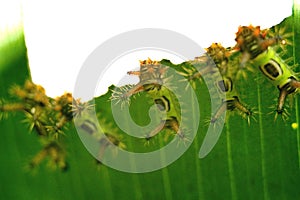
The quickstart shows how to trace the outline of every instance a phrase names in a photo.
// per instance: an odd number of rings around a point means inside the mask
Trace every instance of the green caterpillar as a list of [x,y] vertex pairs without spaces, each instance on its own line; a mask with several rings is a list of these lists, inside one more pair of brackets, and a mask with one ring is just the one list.
[[236,48],[242,53],[242,57],[247,57],[249,61],[253,62],[253,65],[258,67],[265,77],[266,77],[270,80],[272,84],[278,88],[279,94],[275,118],[276,119],[277,115],[286,115],[286,112],[284,108],[285,98],[290,94],[294,94],[298,92],[300,87],[300,83],[298,78],[288,65],[282,60],[272,47],[273,46],[286,43],[285,39],[279,36],[274,36],[271,38],[267,38],[265,32],[261,31],[259,26],[255,27],[251,26],[241,26],[236,34],[236,39],[237,43]]
[[[225,48],[220,44],[214,43],[209,47],[207,48],[205,54],[192,60],[178,65],[174,67],[180,75],[183,75],[190,84],[195,88],[195,81],[199,80],[206,75],[206,84],[215,86],[218,90],[212,90],[211,98],[215,98],[222,99],[223,95],[227,97],[220,102],[220,106],[209,121],[211,123],[216,123],[218,119],[226,110],[233,111],[237,111],[238,114],[247,119],[248,123],[250,123],[250,118],[253,117],[254,112],[249,108],[240,102],[237,91],[234,86],[233,81],[235,79],[236,73],[234,65],[236,61],[231,59],[231,48]],[[164,64],[170,61],[164,60]]]
[[187,140],[186,136],[180,127],[181,115],[181,109],[178,101],[176,97],[172,91],[169,91],[172,87],[171,83],[172,75],[168,72],[169,68],[157,61],[153,61],[149,58],[148,60],[140,61],[140,71],[131,71],[127,73],[130,75],[138,75],[140,80],[136,85],[132,86],[123,86],[119,88],[114,89],[112,95],[112,101],[117,103],[121,102],[121,104],[130,102],[129,98],[135,94],[142,92],[146,92],[148,96],[152,99],[153,103],[156,104],[158,110],[164,113],[158,126],[145,136],[146,140],[149,140],[157,134],[159,133],[159,131],[165,128],[174,131],[180,139]]
[[160,89],[163,84],[165,76],[165,73],[167,69],[156,61],[153,61],[150,59],[144,61],[140,61],[140,71],[129,71],[128,74],[131,75],[135,75],[139,76],[140,82],[135,85],[129,85],[123,86],[119,88],[115,88],[113,91],[111,99],[117,103],[121,102],[121,104],[128,103],[130,103],[130,97],[134,95],[135,94],[145,91],[145,92],[154,91],[160,90]]
[[[79,124],[79,133],[83,139],[86,138],[90,137],[93,141],[94,145],[98,149],[91,153],[94,154],[95,158],[97,164],[101,165],[103,160],[105,151],[109,150],[113,150],[116,154],[117,152],[117,147],[118,147],[125,150],[126,146],[122,141],[122,137],[121,136],[117,134],[117,129],[109,126],[107,123],[102,120],[99,122],[97,121],[95,122],[90,118],[88,113],[84,113],[88,115],[84,116],[84,115],[79,118],[80,122],[76,122],[74,123]],[[98,127],[97,125],[98,123],[102,124]]]
[[148,136],[148,138],[152,138],[161,128],[167,128],[173,130],[180,138],[184,138],[185,136],[181,129],[179,128],[180,126],[181,117],[180,110],[180,106],[177,99],[173,93],[167,88],[163,85],[159,90],[155,92],[151,91],[149,94],[154,101],[154,102],[159,110],[166,113],[162,119],[160,124],[157,128],[157,130],[153,130]]
[[240,102],[239,98],[233,88],[233,84],[231,79],[229,78],[223,77],[223,80],[218,82],[217,83],[219,89],[226,94],[226,99],[223,100],[219,108],[215,114],[213,116],[210,121],[210,123],[214,123],[218,120],[219,116],[227,110],[231,111],[235,111],[241,116],[246,119],[247,119],[248,124],[250,124],[250,119],[251,117],[255,119],[253,110],[247,107],[247,106]]

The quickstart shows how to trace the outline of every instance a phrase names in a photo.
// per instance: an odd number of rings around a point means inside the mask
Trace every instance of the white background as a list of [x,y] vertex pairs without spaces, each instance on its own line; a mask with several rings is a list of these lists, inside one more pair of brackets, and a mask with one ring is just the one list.
[[[72,92],[76,78],[81,66],[89,54],[104,41],[120,33],[140,28],[161,28],[175,31],[187,36],[204,48],[209,46],[213,42],[219,42],[224,46],[233,46],[236,31],[239,25],[259,25],[264,29],[280,22],[286,17],[290,16],[292,12],[292,0],[193,0],[179,1],[159,0],[145,1],[137,0],[115,1],[90,1],[84,0],[58,1],[54,0],[44,1],[24,0],[22,3],[25,34],[31,71],[34,82],[42,85],[46,88],[47,94],[53,97],[60,95],[66,91]],[[117,70],[107,73],[106,80],[95,93],[96,97],[105,92],[107,87],[112,83],[117,84],[126,71],[139,67],[139,61],[148,57],[159,60],[166,57],[157,52],[151,53],[147,55],[137,54],[137,56],[130,56],[122,62],[117,62],[112,66]],[[175,62],[180,62],[170,55],[169,59]]]

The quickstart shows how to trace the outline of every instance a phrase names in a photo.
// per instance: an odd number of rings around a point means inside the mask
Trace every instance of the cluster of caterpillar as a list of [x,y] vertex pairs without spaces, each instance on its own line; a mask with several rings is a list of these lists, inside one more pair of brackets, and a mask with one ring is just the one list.
[[[141,92],[146,92],[158,106],[158,108],[167,112],[167,118],[163,120],[162,127],[158,126],[157,129],[166,128],[171,129],[180,135],[182,132],[176,127],[179,127],[180,111],[175,114],[168,109],[173,108],[180,110],[179,105],[174,96],[170,95],[166,98],[167,90],[163,85],[166,85],[170,79],[167,74],[168,68],[173,68],[179,74],[197,91],[196,86],[196,80],[202,82],[203,76],[210,77],[204,81],[212,81],[216,87],[218,92],[226,96],[220,103],[219,107],[209,120],[209,123],[214,124],[218,121],[221,115],[226,111],[232,111],[239,114],[241,117],[246,119],[249,125],[251,118],[255,120],[256,111],[248,106],[240,99],[239,90],[237,82],[242,79],[247,81],[247,74],[259,69],[267,79],[271,80],[272,84],[278,88],[280,92],[276,109],[275,120],[279,114],[285,119],[286,115],[284,104],[287,95],[297,93],[300,83],[294,72],[291,69],[281,58],[276,51],[278,47],[285,48],[284,45],[288,44],[287,38],[291,34],[286,34],[283,29],[279,29],[275,28],[275,31],[265,30],[261,30],[259,26],[239,26],[235,40],[237,44],[233,47],[226,48],[218,43],[213,43],[206,51],[203,55],[196,58],[177,65],[172,63],[168,60],[154,61],[150,59],[146,60],[140,62],[140,71],[131,71],[127,74],[134,75],[139,75],[140,81],[136,85],[124,86],[118,88],[113,91],[112,97],[112,101],[124,103],[129,103],[132,96]],[[151,132],[148,137],[152,138],[155,135]],[[156,128],[153,132],[157,133]]]
[[[212,117],[209,122],[214,123],[218,120],[219,116],[227,110],[231,111],[235,110],[250,123],[250,118],[254,118],[255,112],[239,100],[238,90],[235,83],[242,79],[247,80],[247,74],[253,72],[258,69],[262,72],[264,76],[272,82],[272,84],[278,88],[280,92],[276,109],[275,120],[279,114],[284,118],[287,116],[284,104],[287,95],[297,93],[300,86],[297,76],[276,51],[279,46],[284,49],[286,44],[290,44],[286,38],[292,35],[284,33],[283,29],[275,30],[275,32],[265,30],[261,30],[259,26],[251,26],[240,26],[235,39],[237,43],[234,47],[225,48],[220,43],[214,43],[206,49],[206,53],[203,55],[187,62],[174,66],[179,73],[185,77],[187,81],[195,87],[195,81],[200,80],[204,76],[210,76],[220,91],[226,94],[226,98],[220,102],[220,106],[218,110]],[[214,77],[218,73],[222,75],[222,80]]]
[[[67,164],[65,145],[64,141],[65,137],[63,137],[68,127],[73,121],[73,119],[80,117],[87,111],[91,110],[94,106],[89,102],[81,102],[80,99],[74,99],[71,93],[66,93],[54,99],[47,96],[43,87],[35,84],[31,80],[26,80],[23,86],[16,85],[10,88],[10,93],[14,100],[7,101],[3,100],[0,101],[0,119],[7,118],[9,113],[18,112],[24,112],[25,119],[21,121],[27,125],[30,132],[34,130],[37,134],[42,144],[42,149],[33,157],[29,163],[28,168],[32,170],[36,169],[43,161],[47,160],[49,168],[58,169],[64,171],[68,170],[69,165]],[[89,133],[91,133],[91,129],[84,128]],[[103,138],[98,142],[103,143]]]
[[[21,112],[24,114],[25,118],[22,122],[28,125],[28,130],[36,132],[43,148],[37,153],[33,157],[29,162],[27,169],[34,170],[41,165],[43,161],[47,161],[47,166],[52,169],[59,169],[62,171],[67,171],[69,167],[66,156],[65,134],[72,121],[78,118],[82,118],[85,114],[94,108],[94,105],[89,102],[81,102],[80,99],[74,99],[71,93],[66,93],[54,99],[47,96],[43,87],[35,84],[31,80],[26,80],[23,86],[17,85],[12,86],[9,92],[13,100],[0,100],[0,119],[4,119],[8,117],[10,113]],[[113,144],[122,148],[126,147],[120,140],[118,135],[114,133],[118,131],[110,131],[104,132],[106,137],[101,137],[101,131],[97,130],[96,126],[97,122],[92,122],[86,119],[81,123],[80,128],[88,134],[93,136],[98,143],[100,144],[99,157],[101,157],[105,150]],[[98,157],[96,162],[100,163],[99,159]]]
[[[100,145],[99,154],[97,161],[98,164],[105,150],[114,144],[115,145],[124,148],[126,147],[119,137],[116,133],[117,131],[110,127],[109,130],[105,130],[101,136],[102,132],[97,129],[96,124],[99,122],[92,122],[83,116],[95,107],[91,102],[83,102],[79,99],[74,99],[71,93],[66,93],[54,99],[47,96],[43,87],[35,84],[31,80],[26,80],[23,86],[15,85],[11,87],[10,92],[13,100],[0,100],[0,119],[4,119],[8,117],[9,113],[20,112],[24,113],[25,119],[21,121],[28,125],[28,129],[30,132],[35,131],[42,145],[42,149],[37,153],[33,157],[26,168],[34,171],[43,161],[47,161],[47,166],[52,169],[59,169],[62,171],[67,171],[69,167],[66,156],[65,133],[73,120],[85,118],[84,119],[79,128],[85,131],[88,135],[92,135]],[[101,137],[103,134],[107,137]]]
[[[166,82],[170,81],[165,74],[168,68],[174,68],[178,74],[185,77],[186,81],[193,86],[196,91],[196,81],[201,79],[205,74],[209,77],[208,81],[212,81],[217,88],[217,92],[225,94],[226,99],[223,99],[218,110],[209,121],[213,123],[217,122],[219,117],[227,110],[235,110],[250,123],[250,118],[253,117],[254,112],[240,101],[238,94],[233,84],[237,76],[237,61],[231,58],[232,50],[224,47],[217,43],[214,43],[207,49],[205,54],[192,60],[176,65],[167,60],[157,61],[152,61],[149,59],[145,61],[141,61],[141,69],[137,72],[127,72],[130,74],[139,75],[140,79],[139,83],[131,87],[125,86],[118,88],[112,92],[112,100],[117,102],[124,102],[128,103],[128,98],[134,94],[144,91],[148,93],[154,101],[157,104],[164,108],[172,107],[179,110],[179,104],[171,104],[172,102],[176,102],[173,95],[168,98],[164,98],[166,97],[163,84],[169,84]],[[167,114],[169,117],[169,121],[179,121],[174,119],[180,119],[180,112],[178,111],[175,116],[171,116],[171,114]],[[171,112],[169,110],[163,109],[169,113]],[[177,127],[179,123],[173,123]],[[236,67],[233,70],[231,66]],[[175,128],[172,129],[177,132]],[[166,99],[163,101],[160,99]]]
[[[240,26],[236,35],[236,43],[234,47],[226,48],[218,43],[213,43],[203,55],[177,65],[172,63],[168,60],[154,61],[150,59],[141,61],[139,71],[129,71],[128,75],[135,75],[139,77],[139,82],[134,85],[127,85],[114,88],[110,99],[113,104],[129,105],[132,97],[143,92],[147,94],[159,112],[165,113],[156,127],[143,137],[148,141],[159,133],[163,129],[167,129],[183,141],[188,141],[186,130],[182,127],[182,106],[170,88],[176,88],[176,81],[170,71],[175,70],[176,74],[184,77],[185,83],[192,86],[197,94],[196,82],[202,83],[205,76],[210,78],[204,80],[210,82],[217,88],[216,95],[225,96],[221,101],[217,110],[209,119],[209,123],[214,124],[219,121],[220,116],[227,110],[235,112],[248,121],[249,125],[256,112],[244,103],[239,94],[238,81],[242,79],[247,79],[247,74],[256,70],[261,72],[279,91],[275,118],[278,114],[286,117],[285,100],[288,95],[297,93],[300,87],[300,83],[297,76],[276,51],[276,48],[288,44],[287,35],[280,33],[263,30],[258,27],[251,26]],[[27,80],[23,86],[13,86],[10,92],[16,98],[15,102],[0,101],[0,119],[6,117],[9,112],[22,111],[25,115],[24,122],[28,124],[30,132],[34,129],[43,142],[43,149],[30,161],[30,168],[34,168],[47,158],[50,166],[57,167],[64,171],[68,168],[62,135],[70,122],[74,119],[81,117],[94,106],[90,103],[74,99],[69,92],[55,99],[46,96],[44,88]],[[88,135],[93,136],[100,146],[97,162],[101,164],[101,159],[108,148],[118,147],[124,149],[126,147],[117,131],[112,128],[105,130],[99,130],[96,122],[84,117],[79,127]],[[181,93],[186,92],[181,89]]]
[[7,101],[1,100],[0,109],[0,117],[5,118],[11,112],[19,111],[23,112],[25,116],[24,123],[28,124],[29,128],[29,131],[35,130],[43,144],[43,148],[35,156],[30,163],[30,168],[34,168],[47,158],[51,167],[57,167],[64,171],[67,170],[68,166],[65,157],[66,157],[63,142],[61,137],[67,124],[72,121],[73,117],[71,104],[73,100],[71,93],[66,93],[61,96],[54,99],[47,96],[43,87],[35,84],[28,79],[23,86],[14,85],[10,90],[10,93],[15,100],[8,103]]

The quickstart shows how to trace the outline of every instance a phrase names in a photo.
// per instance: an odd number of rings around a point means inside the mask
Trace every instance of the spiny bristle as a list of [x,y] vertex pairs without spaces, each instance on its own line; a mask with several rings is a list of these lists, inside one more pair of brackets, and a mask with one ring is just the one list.
[[195,68],[191,68],[183,67],[181,68],[185,71],[176,71],[177,73],[178,74],[184,77],[185,78],[180,79],[179,82],[186,82],[186,86],[185,89],[187,90],[189,85],[190,85],[195,89],[196,89],[196,85],[195,81],[197,81],[194,79],[202,80],[200,79],[201,74],[199,74],[200,76],[198,77],[197,78],[194,74],[198,72]]
[[169,89],[173,89],[177,88],[176,84],[178,84],[174,81],[174,77],[172,74],[171,76],[163,78],[162,85],[163,86]]
[[81,102],[81,100],[79,99],[73,99],[73,104],[71,106],[71,112],[73,113],[74,117],[79,117],[85,112],[93,110],[95,106],[96,105],[91,102]]
[[252,109],[248,108],[244,105],[246,110],[247,110],[247,112],[240,110],[238,110],[238,113],[242,118],[247,120],[248,125],[250,125],[251,120],[252,118],[255,122],[256,121],[255,114],[257,114],[257,112]]
[[112,90],[112,94],[110,98],[110,100],[116,104],[122,103],[120,104],[122,105],[129,105],[130,103],[130,99],[131,95],[129,93],[131,89],[135,86],[133,85],[123,85],[125,86],[117,87]]
[[5,108],[5,104],[6,106],[5,101],[6,100],[0,99],[0,120],[5,119],[7,119],[8,115],[8,113]]
[[281,50],[285,50],[287,45],[292,46],[290,45],[294,45],[293,44],[291,40],[292,35],[293,37],[293,32],[288,32],[286,27],[284,26],[280,26],[282,27],[275,26],[274,31],[269,31],[268,33],[268,37],[271,38],[278,39],[279,43],[277,44],[283,49]]
[[49,163],[47,163],[50,168],[55,169],[59,168],[60,170],[65,171],[68,169],[68,165],[66,161],[66,153],[64,149],[61,144],[60,144],[56,141],[51,141],[44,145],[43,149],[38,152],[32,159],[29,165],[30,165],[30,169],[33,169],[40,165],[40,163],[44,161],[47,157],[48,162]]
[[247,63],[249,61],[243,61],[239,63],[239,65],[235,70],[235,76],[234,78],[238,80],[247,80],[248,78],[248,74],[250,73],[254,73],[255,71],[254,67],[251,64]]
[[156,65],[160,64],[159,61],[154,61],[156,60],[152,61],[149,57],[147,60],[140,60],[140,65]]
[[144,139],[145,139],[144,146],[148,146],[153,145],[156,143],[155,140],[156,137],[154,136],[146,135]]
[[287,121],[290,115],[287,110],[287,109],[284,108],[280,110],[275,110],[274,122],[275,121],[276,121],[278,117],[278,115],[280,115],[282,119],[282,120]]
[[204,125],[207,126],[212,125],[213,128],[218,128],[216,127],[222,126],[220,125],[224,122],[224,118],[222,117],[217,118],[213,117],[209,118],[208,118],[204,120]]
[[179,129],[179,131],[175,134],[177,142],[177,146],[180,146],[178,145],[183,144],[185,146],[187,146],[188,143],[191,143],[191,139],[188,136],[189,134],[187,130],[183,130]]
[[281,115],[282,120],[286,121],[286,119],[287,121],[290,115],[287,108],[289,107],[288,103],[286,106],[279,110],[278,107],[277,103],[276,105],[277,101],[277,99],[274,99],[274,102],[276,102],[274,105],[269,106],[269,107],[272,111],[269,112],[268,115],[273,115],[275,113],[274,117],[274,121],[276,121],[279,115],[280,117]]
[[45,116],[41,115],[44,113],[37,111],[39,110],[31,109],[34,111],[30,112],[25,112],[25,119],[21,121],[23,122],[21,123],[27,123],[29,128],[30,133],[34,128],[37,131],[38,135],[43,136],[49,135],[48,134],[45,127]]

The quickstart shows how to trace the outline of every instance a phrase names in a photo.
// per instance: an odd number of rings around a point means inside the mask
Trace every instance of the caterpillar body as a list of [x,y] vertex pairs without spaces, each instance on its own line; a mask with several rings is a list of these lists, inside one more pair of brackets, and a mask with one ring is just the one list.
[[177,136],[181,137],[179,138],[184,138],[185,136],[183,132],[180,128],[181,114],[180,106],[178,101],[174,94],[167,88],[164,86],[162,86],[159,91],[158,91],[154,93],[150,93],[150,95],[157,107],[160,111],[165,112],[165,114],[161,120],[161,124],[157,127],[157,131],[155,128],[148,136],[148,139],[156,135],[161,128],[166,128],[171,130],[175,132]]
[[39,151],[31,160],[29,164],[30,169],[34,169],[39,166],[42,162],[48,158],[48,166],[55,169],[56,168],[58,168],[64,172],[68,170],[69,166],[69,165],[66,161],[66,153],[64,147],[58,141],[52,140],[54,141],[47,141],[42,150]]
[[177,72],[178,73],[186,78],[191,85],[195,88],[195,81],[197,80],[201,80],[201,77],[208,74],[210,75],[215,73],[218,72],[222,74],[220,75],[225,75],[227,74],[230,51],[222,46],[221,44],[217,43],[213,43],[210,47],[206,48],[206,52],[201,56],[197,57],[196,56],[194,60],[190,60],[186,62],[176,65],[172,64],[169,60],[162,60],[162,64],[163,63],[167,65],[172,65],[172,66]]
[[286,115],[284,107],[285,100],[288,95],[296,93],[299,91],[300,85],[298,78],[288,65],[282,60],[272,47],[272,46],[281,44],[286,42],[286,40],[279,36],[271,38],[266,38],[265,33],[260,30],[259,26],[255,27],[251,26],[241,26],[236,34],[237,47],[241,52],[243,56],[247,56],[254,66],[260,69],[260,70],[267,79],[271,81],[272,84],[278,88],[279,94],[275,118],[276,118],[278,114],[282,114]]
[[[105,152],[109,151],[113,152],[113,156],[117,154],[119,148],[122,149],[126,149],[126,145],[123,142],[123,137],[119,134],[119,130],[116,127],[112,126],[112,123],[107,121],[106,116],[103,112],[101,108],[103,105],[99,103],[96,104],[92,101],[82,102],[79,100],[73,100],[72,110],[74,114],[74,123],[77,129],[78,133],[80,137],[83,141],[89,141],[89,144],[94,147],[89,150],[93,155],[97,164],[100,166],[105,158],[104,156]],[[98,114],[94,117],[93,115],[96,109]],[[111,159],[115,159],[114,157]]]
[[64,171],[68,168],[66,160],[66,156],[63,143],[60,136],[64,134],[66,126],[72,121],[73,117],[72,109],[71,107],[73,99],[72,95],[70,93],[66,93],[54,99],[47,96],[43,87],[39,85],[35,84],[32,81],[28,80],[22,86],[18,85],[14,85],[10,90],[11,97],[14,97],[14,102],[7,103],[5,101],[0,104],[0,115],[10,112],[24,112],[25,119],[22,121],[28,125],[30,131],[34,130],[42,141],[42,148],[32,159],[29,165],[31,170],[35,168],[47,159],[49,164],[52,168],[57,167]]
[[149,60],[140,61],[140,70],[138,71],[129,71],[128,74],[131,75],[135,75],[139,76],[140,81],[135,85],[131,85],[123,86],[119,88],[115,88],[113,91],[111,99],[117,103],[121,103],[122,104],[126,103],[130,103],[130,97],[141,92],[154,92],[160,90],[160,89],[164,82],[165,74],[167,68],[159,63],[158,61],[152,61],[151,59],[147,59]]
[[230,111],[236,111],[243,118],[247,119],[248,124],[250,124],[250,121],[251,117],[255,119],[253,110],[249,108],[247,106],[240,102],[240,100],[236,92],[233,87],[233,83],[231,79],[227,77],[223,77],[223,80],[218,82],[217,85],[220,91],[224,92],[226,95],[226,99],[223,99],[220,106],[217,111],[213,116],[210,121],[212,123],[216,123],[219,117],[223,113],[227,110]]
[[[239,100],[237,91],[234,86],[233,81],[236,75],[235,66],[236,61],[230,57],[232,53],[230,48],[224,48],[221,44],[217,43],[213,43],[210,47],[207,48],[205,54],[190,61],[175,66],[175,68],[179,74],[184,76],[189,83],[195,87],[195,81],[200,80],[205,76],[207,76],[205,80],[207,85],[214,85],[217,89],[212,91],[211,98],[221,97],[225,96],[227,97],[220,102],[220,106],[211,118],[210,123],[216,123],[218,119],[226,110],[231,111],[235,111],[243,117],[247,119],[248,123],[250,123],[250,118],[253,117],[254,112],[246,106]],[[165,59],[163,63],[168,63]]]
[[112,150],[116,155],[117,151],[117,147],[118,147],[125,150],[126,146],[122,141],[122,137],[118,134],[117,135],[117,130],[116,128],[108,127],[109,125],[105,122],[102,120],[100,120],[101,128],[96,124],[99,122],[94,122],[87,117],[83,116],[84,117],[79,119],[84,119],[83,121],[79,123],[80,125],[80,129],[82,129],[83,130],[85,135],[82,136],[85,138],[91,136],[96,143],[96,146],[98,146],[98,152],[94,153],[96,154],[96,163],[100,165],[102,164],[102,160],[104,159],[104,154],[108,149]]
[[176,97],[170,89],[172,88],[172,75],[168,71],[168,67],[158,61],[153,61],[149,58],[146,60],[140,61],[140,71],[129,71],[128,74],[131,75],[135,75],[139,76],[140,81],[136,85],[132,86],[126,90],[125,89],[121,95],[118,90],[114,90],[112,94],[112,100],[118,101],[124,97],[128,98],[135,94],[142,92],[146,92],[148,96],[152,99],[153,103],[156,104],[158,110],[165,113],[161,119],[160,124],[144,137],[149,140],[159,133],[160,130],[164,129],[168,129],[174,131],[178,137],[185,140],[186,136],[180,127],[181,115],[181,109],[178,101]]

